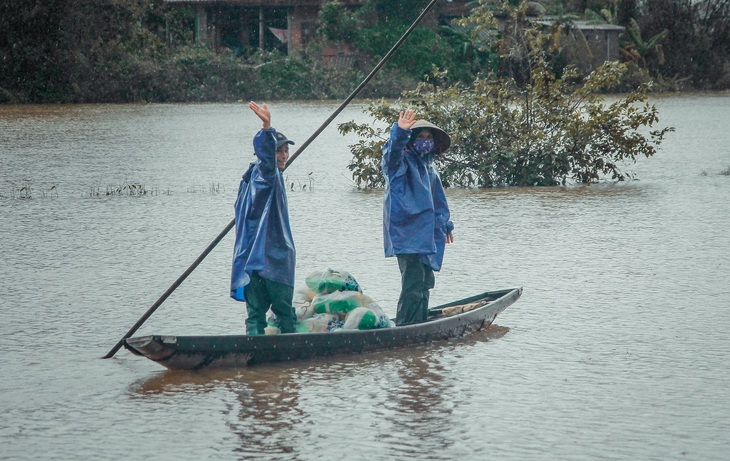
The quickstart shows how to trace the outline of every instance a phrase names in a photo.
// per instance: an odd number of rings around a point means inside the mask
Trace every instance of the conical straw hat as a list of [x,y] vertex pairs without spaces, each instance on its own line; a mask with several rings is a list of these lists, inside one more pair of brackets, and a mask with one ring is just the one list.
[[411,130],[415,132],[416,130],[424,128],[429,128],[432,132],[434,137],[434,141],[436,145],[439,149],[441,153],[445,152],[449,148],[451,141],[449,134],[442,129],[435,125],[425,120],[418,120],[412,125]]

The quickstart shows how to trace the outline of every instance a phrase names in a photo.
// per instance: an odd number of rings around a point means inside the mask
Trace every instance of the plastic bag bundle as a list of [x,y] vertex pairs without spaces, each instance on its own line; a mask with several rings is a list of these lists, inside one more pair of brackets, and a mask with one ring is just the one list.
[[373,302],[365,307],[357,307],[347,314],[343,327],[343,329],[351,329],[365,330],[394,327],[394,324],[387,316],[377,304]]
[[338,291],[356,291],[361,292],[361,288],[353,276],[346,272],[342,271],[336,271],[332,269],[328,269],[327,271],[310,273],[306,278],[306,284],[315,294],[323,294],[332,293]]
[[[361,287],[352,275],[347,272],[329,269],[324,271],[310,273],[306,278],[305,283],[295,290],[292,302],[295,309],[297,320],[295,327],[297,333],[315,333],[335,331],[342,329],[369,329],[395,327],[394,323],[387,317],[379,306],[368,296],[362,293]],[[278,324],[272,314],[273,319],[266,331],[278,332]]]
[[331,293],[318,295],[313,299],[312,304],[315,313],[327,313],[345,315],[357,307],[362,307],[367,305],[373,303],[372,299],[358,291],[338,291]]
[[296,333],[325,332],[341,327],[342,322],[337,314],[316,314],[310,318],[305,319],[296,323]]
[[300,300],[304,301],[308,300],[310,301],[314,298],[316,294],[305,284],[300,284],[295,290],[293,296],[294,300]]
[[315,294],[305,286],[298,289],[294,292],[292,303],[295,310],[297,321],[300,321],[311,317],[315,313],[312,301],[315,296]]

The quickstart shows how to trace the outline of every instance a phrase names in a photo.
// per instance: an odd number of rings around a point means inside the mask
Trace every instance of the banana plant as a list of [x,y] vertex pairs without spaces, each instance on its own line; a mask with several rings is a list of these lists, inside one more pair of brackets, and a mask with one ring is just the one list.
[[660,65],[664,63],[664,56],[662,48],[659,42],[667,36],[668,30],[664,30],[645,41],[642,37],[641,29],[635,20],[632,17],[629,21],[629,25],[626,29],[628,35],[629,41],[622,45],[621,51],[626,57],[638,63],[641,67],[646,68],[646,56],[653,51],[657,54],[658,62]]

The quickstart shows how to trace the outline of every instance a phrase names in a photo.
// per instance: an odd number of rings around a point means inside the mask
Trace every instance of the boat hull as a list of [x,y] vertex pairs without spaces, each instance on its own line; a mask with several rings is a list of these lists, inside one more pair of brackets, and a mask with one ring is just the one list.
[[[298,333],[282,335],[230,335],[208,336],[177,336],[155,335],[128,338],[123,345],[134,354],[144,356],[169,369],[234,368],[263,363],[302,360],[348,354],[356,354],[449,339],[464,336],[489,326],[498,314],[521,297],[522,287],[484,293],[430,309],[430,321],[412,325],[372,330],[345,330],[323,333]],[[486,305],[464,313],[447,317],[441,315],[442,310],[449,307],[482,301],[488,301]]]

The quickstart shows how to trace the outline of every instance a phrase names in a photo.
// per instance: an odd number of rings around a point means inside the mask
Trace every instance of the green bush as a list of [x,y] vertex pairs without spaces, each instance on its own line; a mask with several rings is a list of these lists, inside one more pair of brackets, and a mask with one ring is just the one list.
[[626,70],[626,64],[607,62],[580,82],[574,68],[561,69],[561,75],[556,77],[547,49],[552,38],[530,28],[526,33],[524,55],[528,62],[527,82],[519,87],[513,78],[502,81],[485,78],[476,79],[472,85],[443,86],[438,74],[392,104],[382,100],[370,104],[368,111],[383,129],[350,122],[339,125],[340,133],[356,132],[362,139],[351,147],[353,158],[349,166],[358,188],[379,187],[385,184],[380,169],[381,150],[391,125],[405,108],[415,108],[418,116],[444,128],[452,136],[452,144],[445,157],[437,161],[444,185],[485,187],[506,186],[550,186],[572,182],[591,183],[606,178],[621,181],[628,177],[622,166],[640,156],[652,157],[671,127],[649,130],[659,121],[656,107],[647,103],[648,85],[642,85],[623,97],[607,102],[599,95],[619,85]]

